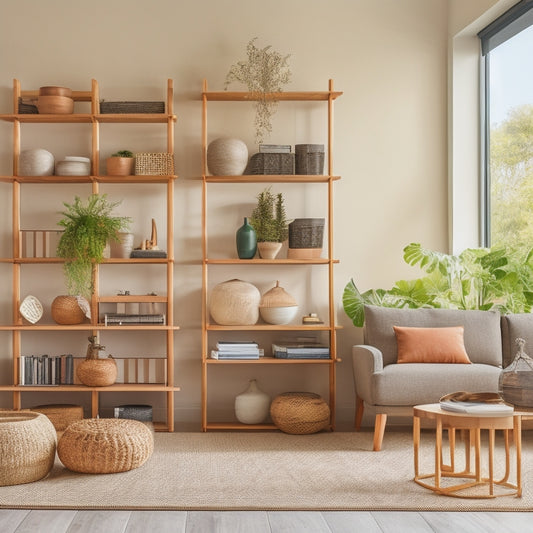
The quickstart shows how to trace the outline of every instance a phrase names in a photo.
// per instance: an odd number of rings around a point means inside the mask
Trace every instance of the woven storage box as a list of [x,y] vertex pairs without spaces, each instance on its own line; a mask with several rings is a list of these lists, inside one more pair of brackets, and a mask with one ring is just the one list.
[[324,144],[300,144],[295,146],[295,170],[296,174],[309,175],[319,175],[323,174],[324,162]]
[[170,153],[135,153],[135,175],[167,175],[169,176],[174,174],[174,164],[173,155]]
[[18,102],[18,113],[23,114],[38,114],[38,109],[36,104],[36,100],[29,100],[19,97]]
[[65,431],[59,441],[57,448],[59,459],[70,470],[77,472],[97,474],[123,472],[128,471],[141,466],[149,459],[153,452],[154,442],[152,431],[142,422],[134,420],[98,418],[100,419],[87,419],[72,423]]
[[292,153],[256,153],[251,157],[244,174],[255,175],[293,175],[295,171],[295,155]]
[[120,101],[110,102],[100,101],[100,113],[105,114],[115,113],[120,114],[129,113],[133,114],[138,113],[165,113],[165,103],[161,101]]
[[47,416],[58,433],[65,431],[68,426],[72,423],[83,419],[84,415],[82,406],[67,404],[52,404],[50,405],[42,405],[32,408],[32,411],[41,413]]
[[273,421],[277,428],[286,433],[293,434],[309,434],[318,432],[328,427],[330,419],[330,410],[328,405],[319,394],[303,392],[289,392],[278,395],[272,402],[270,412]]
[[14,485],[32,482],[43,478],[50,472],[55,459],[57,436],[53,425],[47,417],[40,413],[25,411],[0,411],[0,486]]
[[288,225],[289,231],[289,248],[322,248],[323,242],[323,235],[325,222],[325,218],[298,218],[300,219],[295,219]]
[[153,411],[152,406],[148,405],[123,405],[114,408],[114,412],[115,418],[128,419],[136,420],[146,422],[151,422],[153,419]]

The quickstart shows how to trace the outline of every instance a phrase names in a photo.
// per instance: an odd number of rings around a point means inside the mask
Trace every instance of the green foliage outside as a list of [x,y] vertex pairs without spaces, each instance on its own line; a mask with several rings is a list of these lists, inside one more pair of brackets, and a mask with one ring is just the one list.
[[72,295],[80,295],[89,299],[93,291],[93,282],[92,271],[93,263],[101,263],[104,259],[103,254],[108,240],[118,241],[118,233],[126,229],[130,221],[129,217],[119,217],[111,216],[112,211],[121,202],[109,202],[106,195],[92,194],[85,205],[77,195],[73,204],[63,203],[66,209],[61,213],[64,217],[57,224],[65,228],[58,244],[57,256],[65,259],[64,270],[68,293]]
[[528,248],[533,246],[533,105],[524,105],[515,108],[510,112],[507,119],[499,125],[491,128],[490,139],[491,225],[491,245],[503,245],[513,248]]
[[488,249],[467,249],[458,255],[451,255],[423,248],[417,243],[412,243],[404,248],[404,260],[411,266],[419,266],[427,275],[410,281],[400,280],[390,289],[371,289],[361,293],[352,279],[346,285],[343,295],[343,306],[346,313],[358,328],[364,325],[364,304],[398,308],[420,308],[424,307],[462,309],[497,310],[503,314],[531,312],[533,304],[533,250],[528,250],[499,247]]

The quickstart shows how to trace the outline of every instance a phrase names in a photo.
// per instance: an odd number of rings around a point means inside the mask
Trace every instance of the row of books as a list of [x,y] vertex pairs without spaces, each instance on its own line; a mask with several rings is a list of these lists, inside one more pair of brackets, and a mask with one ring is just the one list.
[[158,325],[165,325],[166,321],[165,314],[137,314],[115,313],[106,313],[104,316],[104,324],[107,325],[147,324]]
[[[20,356],[20,385],[46,385],[50,386],[65,385],[76,385],[81,383],[77,378],[77,367],[86,358],[67,354],[54,356],[43,355],[39,356]],[[167,372],[166,357],[128,357],[126,358],[114,358],[117,368],[117,376],[116,383],[133,384],[163,384],[167,382]]]
[[[329,346],[317,343],[283,342],[272,344],[272,354],[274,358],[291,359],[330,359],[330,351]],[[229,359],[238,360],[257,359],[264,355],[264,350],[260,348],[256,342],[252,341],[218,341],[215,349],[211,351],[211,358],[220,360]]]

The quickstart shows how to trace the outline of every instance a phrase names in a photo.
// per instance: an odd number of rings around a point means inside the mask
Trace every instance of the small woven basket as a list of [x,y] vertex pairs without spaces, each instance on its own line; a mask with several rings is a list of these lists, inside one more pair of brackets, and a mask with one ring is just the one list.
[[174,165],[173,154],[161,152],[162,153],[135,153],[135,175],[161,175],[170,176],[174,174]]
[[85,319],[85,315],[83,311],[80,307],[77,298],[74,296],[59,295],[52,301],[51,310],[52,317],[56,323],[64,325],[73,325],[82,323]]
[[57,448],[59,459],[70,470],[77,472],[96,474],[123,472],[139,467],[147,461],[153,453],[154,443],[153,433],[147,425],[140,421],[125,419],[112,419],[101,418],[97,419],[85,419],[71,424],[65,431],[59,441]]
[[296,174],[305,175],[322,175],[324,166],[324,144],[299,144],[295,146],[295,170]]
[[295,306],[298,304],[295,300],[290,294],[286,292],[284,288],[279,286],[279,281],[276,281],[276,286],[264,293],[260,302],[260,307],[278,307]]
[[330,417],[330,410],[328,405],[318,394],[305,392],[289,392],[278,395],[272,402],[270,412],[273,422],[281,431],[291,434],[309,434],[318,432],[324,429],[329,425]]
[[109,386],[115,383],[118,372],[116,363],[114,359],[110,357],[103,359],[84,359],[79,365],[77,369],[77,377],[84,385],[98,387],[105,386]]
[[115,113],[119,114],[128,113],[165,113],[165,103],[162,101],[118,101],[110,102],[100,101],[100,113],[104,114]]
[[41,413],[47,416],[54,426],[58,433],[65,431],[68,426],[75,421],[82,420],[84,415],[82,406],[69,404],[51,404],[49,405],[42,405],[32,408],[32,411]]
[[253,175],[293,175],[295,172],[295,155],[292,153],[256,153],[251,157],[244,174]]

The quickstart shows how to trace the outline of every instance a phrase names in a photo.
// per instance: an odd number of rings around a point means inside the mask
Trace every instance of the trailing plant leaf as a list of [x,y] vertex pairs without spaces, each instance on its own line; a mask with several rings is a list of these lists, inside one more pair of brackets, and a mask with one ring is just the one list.
[[458,255],[451,255],[422,248],[419,243],[412,243],[404,248],[404,261],[413,266],[417,265],[428,274],[412,281],[399,280],[390,290],[379,289],[360,293],[353,280],[349,281],[344,290],[343,301],[344,310],[356,326],[361,327],[364,322],[364,304],[379,305],[387,307],[407,307],[412,308],[429,307],[462,309],[497,310],[503,314],[531,312],[533,304],[533,260],[532,250],[515,250],[502,247],[467,249]]
[[64,203],[66,210],[61,213],[65,217],[57,223],[64,228],[57,249],[57,256],[65,259],[64,270],[68,293],[72,295],[80,295],[89,299],[93,291],[93,263],[100,263],[104,260],[103,253],[108,240],[118,241],[118,233],[126,229],[130,221],[129,217],[117,217],[111,216],[111,212],[121,202],[109,202],[106,195],[91,194],[85,206],[77,195],[72,204]]

